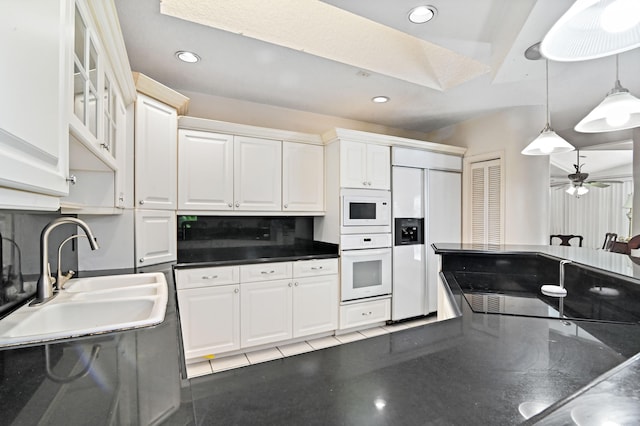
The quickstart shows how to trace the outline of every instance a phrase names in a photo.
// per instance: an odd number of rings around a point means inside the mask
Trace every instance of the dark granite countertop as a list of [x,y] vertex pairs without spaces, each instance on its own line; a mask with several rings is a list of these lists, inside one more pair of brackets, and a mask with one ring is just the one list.
[[[551,407],[527,422],[545,424],[571,424],[577,407],[603,406],[598,397],[613,407],[637,402],[639,373],[640,329],[638,325],[477,313],[472,310],[453,285],[451,289],[463,315],[455,318],[303,354],[188,380],[181,378],[182,363],[175,298],[170,299],[164,323],[154,327],[44,345],[0,351],[0,399],[3,409],[2,424],[152,424],[186,425],[233,424],[326,425],[521,424],[531,407]],[[100,355],[84,377],[66,381],[84,368],[88,351],[100,344]],[[171,265],[163,266],[174,295]],[[45,349],[49,346],[49,369]]]
[[178,262],[175,268],[187,268],[221,266],[271,262],[280,262],[315,259],[338,258],[338,245],[316,241],[292,245],[276,245],[232,247],[202,247],[196,246],[190,247],[186,245],[178,249]]

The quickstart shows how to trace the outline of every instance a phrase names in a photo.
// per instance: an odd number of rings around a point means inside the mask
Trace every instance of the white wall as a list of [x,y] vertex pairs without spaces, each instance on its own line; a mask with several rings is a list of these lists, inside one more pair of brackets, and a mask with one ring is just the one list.
[[465,156],[473,156],[498,151],[504,151],[505,201],[504,244],[548,244],[549,234],[549,156],[525,156],[520,153],[523,148],[540,133],[545,123],[544,106],[514,108],[459,123],[429,134],[429,140],[433,142],[468,147]]
[[340,128],[363,131],[387,135],[427,141],[427,134],[421,132],[399,129],[371,123],[346,119],[334,116],[325,115],[227,98],[214,96],[195,92],[181,91],[181,93],[190,98],[188,116],[285,130],[321,135],[331,129]]

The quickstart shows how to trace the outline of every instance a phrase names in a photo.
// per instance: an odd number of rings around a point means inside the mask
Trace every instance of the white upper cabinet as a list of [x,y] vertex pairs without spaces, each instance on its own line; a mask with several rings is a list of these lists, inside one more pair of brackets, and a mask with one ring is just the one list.
[[324,150],[320,136],[183,116],[180,117],[178,167],[178,209],[185,213],[190,211],[231,212],[242,214],[262,212],[268,215],[297,214],[324,214]]
[[288,142],[284,141],[282,147],[282,211],[307,211],[316,212],[324,210],[324,151],[322,146]]
[[386,146],[357,142],[345,141],[340,141],[340,177],[341,187],[350,188],[360,188],[390,190],[390,148]]
[[282,207],[282,180],[281,176],[282,160],[282,141],[180,129],[179,134],[178,174],[179,199],[178,208],[182,210],[243,211],[280,211]]
[[390,147],[377,145],[367,145],[367,161],[366,165],[367,169],[367,177],[368,187],[374,189],[381,189],[390,190]]
[[177,221],[175,212],[170,210],[151,210],[135,209],[135,252],[136,262],[138,266],[147,266],[155,264],[173,261],[177,260],[177,242],[176,235]]
[[233,178],[233,136],[229,135],[198,131],[180,129],[178,144],[178,209],[193,210],[233,210]]
[[[66,195],[68,191],[68,107],[71,90],[71,58],[72,32],[70,26],[73,21],[73,1],[34,0],[27,3],[20,1],[2,1],[0,17],[0,37],[4,59],[0,63],[0,92],[3,98],[0,106],[0,186],[45,195],[41,208],[55,210],[58,205],[57,197]],[[0,207],[6,207],[8,201],[4,193]]]
[[135,113],[135,194],[137,206],[147,209],[162,209],[175,210],[177,205],[177,113],[176,109],[142,94],[138,94]]
[[234,207],[237,209],[259,211],[276,211],[281,210],[281,196],[282,142],[250,137],[236,136],[234,140]]

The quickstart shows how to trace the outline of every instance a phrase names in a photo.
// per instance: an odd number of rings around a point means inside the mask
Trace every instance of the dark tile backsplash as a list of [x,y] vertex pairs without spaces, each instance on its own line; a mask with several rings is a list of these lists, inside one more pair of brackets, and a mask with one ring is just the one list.
[[313,217],[239,217],[217,216],[178,216],[178,227],[177,231],[178,249],[207,248],[227,248],[277,246],[294,246],[299,240],[313,241]]

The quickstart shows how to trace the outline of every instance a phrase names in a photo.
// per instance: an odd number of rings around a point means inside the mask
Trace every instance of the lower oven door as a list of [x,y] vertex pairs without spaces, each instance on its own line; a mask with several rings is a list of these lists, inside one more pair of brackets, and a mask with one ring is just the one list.
[[345,301],[390,294],[391,292],[392,275],[391,268],[391,248],[381,248],[379,249],[349,250],[343,250],[341,257],[342,264],[341,281],[341,300]]

